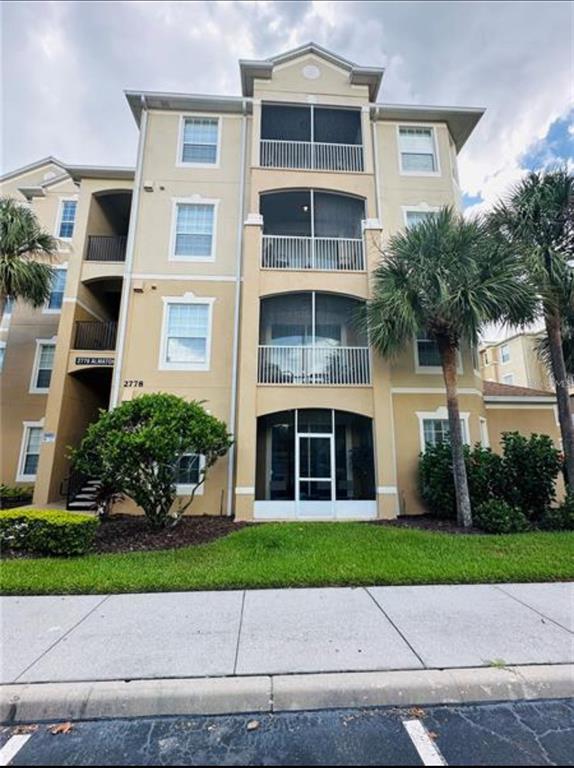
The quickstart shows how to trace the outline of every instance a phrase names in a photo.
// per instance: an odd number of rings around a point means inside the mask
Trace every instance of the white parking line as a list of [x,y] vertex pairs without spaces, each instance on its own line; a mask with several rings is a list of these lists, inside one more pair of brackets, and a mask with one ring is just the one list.
[[424,726],[419,719],[415,719],[402,722],[413,744],[425,766],[446,766],[447,764],[445,760]]
[[8,766],[15,756],[31,737],[32,734],[26,734],[24,735],[18,735],[12,736],[0,750],[0,766]]

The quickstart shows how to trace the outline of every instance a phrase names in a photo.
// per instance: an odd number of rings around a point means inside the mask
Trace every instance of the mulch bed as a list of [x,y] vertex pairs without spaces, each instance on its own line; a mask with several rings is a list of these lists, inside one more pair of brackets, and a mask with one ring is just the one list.
[[96,553],[114,553],[174,549],[206,543],[223,537],[246,526],[248,523],[236,522],[227,518],[209,517],[183,517],[176,527],[154,532],[143,516],[115,515],[104,520],[98,529],[94,546],[92,551]]
[[484,532],[474,527],[469,529],[458,526],[454,521],[441,519],[428,515],[412,515],[400,517],[394,520],[380,520],[372,521],[372,525],[384,525],[403,528],[411,528],[425,530],[431,532],[436,532],[450,534],[472,535]]

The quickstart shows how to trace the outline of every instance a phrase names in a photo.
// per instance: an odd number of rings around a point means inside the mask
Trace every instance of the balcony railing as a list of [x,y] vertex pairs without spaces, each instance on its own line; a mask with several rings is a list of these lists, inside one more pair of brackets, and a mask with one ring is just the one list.
[[342,347],[260,346],[258,361],[258,384],[310,385],[369,385],[371,380],[369,351],[367,347]]
[[86,256],[86,260],[91,261],[116,262],[121,262],[125,261],[126,251],[127,236],[104,235],[88,236],[88,244]]
[[272,235],[263,235],[262,260],[262,267],[270,269],[312,270],[335,271],[360,271],[364,269],[363,240],[356,238],[337,238]]
[[273,139],[261,139],[261,149],[260,164],[265,167],[348,172],[360,172],[364,171],[363,160],[363,147],[359,144],[347,144],[281,140]]
[[113,321],[104,322],[92,321],[76,321],[75,330],[74,349],[89,350],[114,350],[116,344],[117,322]]

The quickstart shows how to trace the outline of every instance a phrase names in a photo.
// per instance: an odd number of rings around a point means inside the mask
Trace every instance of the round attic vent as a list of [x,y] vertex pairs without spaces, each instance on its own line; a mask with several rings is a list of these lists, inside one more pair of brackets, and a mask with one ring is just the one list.
[[308,65],[303,68],[302,73],[305,78],[310,80],[314,80],[319,78],[321,74],[320,70],[317,66],[313,65]]

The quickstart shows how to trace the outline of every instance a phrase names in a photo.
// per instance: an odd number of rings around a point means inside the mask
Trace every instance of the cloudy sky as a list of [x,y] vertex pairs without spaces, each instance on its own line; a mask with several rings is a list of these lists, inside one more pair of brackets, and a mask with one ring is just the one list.
[[490,203],[526,169],[574,157],[574,33],[573,4],[566,2],[432,2],[305,2],[184,2],[127,0],[120,2],[3,1],[2,6],[2,55],[3,73],[2,168],[3,172],[51,153],[67,162],[91,164],[134,164],[137,133],[122,92],[125,88],[200,93],[240,94],[237,58],[264,58],[312,40],[362,65],[387,67],[379,100],[398,103],[485,106],[487,114],[460,156],[461,180],[468,208]]

